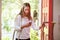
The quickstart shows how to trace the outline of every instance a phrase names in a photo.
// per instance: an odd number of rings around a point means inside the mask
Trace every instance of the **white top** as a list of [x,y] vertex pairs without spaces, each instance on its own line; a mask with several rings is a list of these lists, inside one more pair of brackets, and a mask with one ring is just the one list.
[[[35,26],[34,21],[29,20],[27,19],[29,18],[25,17],[21,19],[21,17],[22,16],[18,15],[15,21],[15,26],[16,34],[16,38],[21,39],[26,39],[30,38],[30,28],[33,28],[35,30],[39,30],[39,28]],[[30,22],[32,22],[31,26],[29,27],[23,28],[23,29],[20,33],[21,27],[21,26],[26,24]]]

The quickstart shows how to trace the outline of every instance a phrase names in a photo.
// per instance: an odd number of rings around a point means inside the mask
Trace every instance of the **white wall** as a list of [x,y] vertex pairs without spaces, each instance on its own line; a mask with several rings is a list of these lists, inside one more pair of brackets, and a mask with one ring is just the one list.
[[0,40],[1,40],[1,11],[2,13],[1,9],[1,4],[2,6],[1,1],[1,0],[0,1]]
[[60,0],[53,0],[53,21],[57,23],[55,24],[54,29],[54,40],[60,40],[60,23],[59,25],[60,21],[59,23],[60,19],[60,16],[59,18],[60,14]]

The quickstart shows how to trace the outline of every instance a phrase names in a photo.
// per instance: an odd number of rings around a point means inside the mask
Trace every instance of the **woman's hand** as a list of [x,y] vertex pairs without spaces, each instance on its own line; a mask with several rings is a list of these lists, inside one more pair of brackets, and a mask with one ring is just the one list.
[[27,24],[22,26],[21,29],[28,27],[30,27],[32,23],[33,22],[31,22],[27,23]]
[[40,29],[42,28],[45,27],[45,24],[44,22],[41,26],[41,27],[38,28]]

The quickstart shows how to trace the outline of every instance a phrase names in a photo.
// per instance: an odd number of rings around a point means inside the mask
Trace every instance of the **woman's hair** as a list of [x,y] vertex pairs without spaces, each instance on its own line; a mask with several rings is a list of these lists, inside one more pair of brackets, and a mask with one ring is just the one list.
[[[28,6],[30,9],[30,4],[28,3],[24,3],[22,8],[21,9],[20,13],[18,14],[21,15],[21,18],[24,13],[24,8]],[[29,13],[27,17],[29,18],[27,19],[31,19],[31,14],[29,9]]]

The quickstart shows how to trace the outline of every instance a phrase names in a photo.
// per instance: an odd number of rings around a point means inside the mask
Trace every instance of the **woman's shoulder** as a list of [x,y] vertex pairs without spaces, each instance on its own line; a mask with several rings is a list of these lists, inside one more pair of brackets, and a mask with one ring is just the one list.
[[15,20],[20,19],[21,19],[21,15],[16,15]]
[[21,18],[21,15],[17,15],[16,18]]
[[18,14],[17,17],[21,17],[22,16]]

